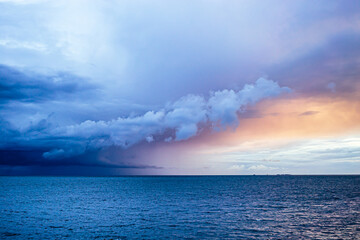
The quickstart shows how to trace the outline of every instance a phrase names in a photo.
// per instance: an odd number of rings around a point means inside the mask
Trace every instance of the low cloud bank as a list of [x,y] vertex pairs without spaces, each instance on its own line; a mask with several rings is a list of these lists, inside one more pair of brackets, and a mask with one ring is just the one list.
[[199,134],[206,127],[210,126],[213,130],[220,131],[229,128],[236,128],[239,123],[238,118],[239,113],[245,111],[245,107],[249,104],[253,104],[263,99],[273,97],[292,90],[286,87],[280,87],[275,81],[260,78],[252,85],[245,85],[241,91],[226,90],[211,92],[207,99],[202,96],[196,95],[188,95],[171,104],[158,111],[148,111],[144,115],[133,117],[119,118],[109,121],[94,121],[88,120],[79,124],[51,129],[48,133],[53,137],[77,139],[77,143],[81,142],[81,147],[67,146],[64,148],[60,147],[44,153],[43,157],[51,159],[54,158],[61,158],[81,154],[88,149],[96,149],[111,146],[118,146],[127,148],[142,141],[152,142],[155,141],[163,141],[168,142],[186,140]]
[[52,124],[52,114],[44,119],[42,118],[32,122],[30,126],[23,128],[15,128],[7,121],[0,119],[2,130],[0,137],[0,149],[43,151],[42,157],[51,160],[70,158],[83,154],[90,151],[94,151],[113,146],[120,147],[124,149],[139,143],[165,142],[184,141],[200,134],[203,130],[208,129],[212,131],[222,131],[230,128],[235,129],[238,125],[238,114],[246,111],[246,106],[267,98],[271,98],[290,91],[288,87],[280,87],[275,81],[260,78],[253,84],[244,86],[240,91],[224,90],[212,92],[206,97],[199,95],[187,95],[172,103],[156,111],[150,111],[138,116],[121,117],[108,121],[99,121],[87,120],[78,124],[68,125]]

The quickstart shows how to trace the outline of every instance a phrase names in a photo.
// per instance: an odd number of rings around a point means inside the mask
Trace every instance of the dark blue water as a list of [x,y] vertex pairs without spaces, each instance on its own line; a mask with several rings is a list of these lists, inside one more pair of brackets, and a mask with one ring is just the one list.
[[184,239],[240,238],[253,239],[297,239],[301,238],[324,239],[360,239],[360,176],[237,176],[221,177],[212,177],[87,177],[0,177],[0,239],[60,239],[64,238],[79,239]]

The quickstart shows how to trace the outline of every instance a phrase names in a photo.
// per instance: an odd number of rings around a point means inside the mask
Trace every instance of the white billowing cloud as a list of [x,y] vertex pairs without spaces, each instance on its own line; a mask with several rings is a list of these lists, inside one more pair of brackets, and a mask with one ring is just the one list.
[[149,135],[151,136],[148,136],[145,138],[148,143],[149,141],[149,143],[154,141],[154,140],[153,136]]
[[215,92],[209,100],[208,104],[211,110],[209,116],[210,121],[220,124],[220,126],[236,125],[238,124],[237,113],[239,110],[239,105],[241,105],[240,100],[238,94],[231,90],[224,90]]
[[229,170],[233,170],[240,171],[247,174],[253,172],[261,172],[277,170],[279,169],[278,167],[274,167],[268,166],[262,164],[247,166],[243,164],[239,165],[240,164],[236,164],[229,167]]
[[257,102],[265,97],[271,97],[276,96],[283,92],[290,92],[291,90],[285,87],[280,87],[276,82],[270,81],[264,78],[259,78],[254,85],[245,85],[243,89],[237,92],[230,90],[216,91],[218,92],[213,93],[208,102],[208,105],[210,109],[208,115],[211,122],[217,126],[224,128],[228,126],[237,127],[238,123],[238,119],[237,116],[238,112],[244,109],[240,109],[248,104],[253,104]]
[[[188,95],[158,111],[148,111],[143,115],[135,117],[122,117],[109,121],[94,121],[88,120],[79,124],[56,128],[50,131],[52,136],[75,138],[86,143],[87,148],[99,148],[114,145],[126,148],[142,141],[152,142],[154,140],[153,135],[163,135],[167,129],[171,129],[175,131],[175,136],[166,136],[164,142],[186,140],[197,135],[207,124],[215,128],[219,123],[224,130],[229,126],[233,127],[238,125],[238,120],[237,115],[240,111],[244,111],[247,104],[252,104],[262,99],[275,96],[291,90],[286,87],[280,87],[275,81],[259,78],[254,85],[246,85],[243,90],[236,92],[232,90],[228,90],[218,91],[211,94],[210,98],[206,101],[204,97],[195,95]],[[59,151],[45,153],[43,157],[52,157],[54,154],[59,155]]]
[[228,169],[233,170],[245,170],[246,169],[245,165],[241,164],[243,165],[233,165]]
[[197,124],[207,121],[207,106],[204,98],[200,96],[192,95],[188,95],[175,102],[171,107],[171,111],[168,112],[165,119],[165,124],[167,127],[176,129],[176,140],[185,140],[195,135],[198,131]]
[[261,165],[254,165],[249,167],[248,170],[259,171],[266,171],[279,169],[276,167],[271,167],[260,164]]
[[92,121],[88,120],[82,123],[55,129],[53,133],[56,135],[71,137],[77,137],[89,139],[91,138],[100,139],[111,139],[111,144],[126,147],[134,144],[144,139],[154,133],[158,133],[162,128],[161,123],[165,113],[161,111],[157,112],[150,111],[141,116],[136,117],[120,118],[109,121]]
[[186,125],[182,125],[177,129],[176,134],[176,140],[185,140],[197,134],[198,129],[196,125],[197,124],[188,124]]
[[278,95],[282,92],[285,91],[287,92],[292,91],[288,88],[284,87],[279,87],[279,86],[276,82],[270,81],[265,78],[259,78],[254,85],[251,85],[247,84],[242,90],[238,92],[238,95],[240,103],[245,104],[249,104],[255,103],[264,98],[264,96],[268,97],[272,97]]

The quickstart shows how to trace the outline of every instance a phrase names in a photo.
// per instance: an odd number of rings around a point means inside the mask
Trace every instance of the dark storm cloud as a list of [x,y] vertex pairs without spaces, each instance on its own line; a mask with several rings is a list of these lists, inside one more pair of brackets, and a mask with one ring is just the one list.
[[47,167],[56,166],[87,166],[109,168],[128,168],[143,169],[150,168],[155,169],[160,167],[141,164],[129,163],[130,162],[120,161],[115,162],[100,161],[99,156],[98,158],[99,151],[93,151],[82,154],[78,156],[64,159],[53,159],[45,161],[42,156],[44,151],[46,151],[46,148],[42,149],[34,150],[33,149],[11,150],[0,150],[0,165],[13,166],[49,166]]
[[94,86],[86,82],[81,78],[65,72],[57,73],[53,75],[43,75],[32,73],[26,73],[11,67],[0,64],[0,103],[11,101],[20,101],[33,102],[51,100],[59,98],[74,97],[74,93],[78,94],[83,91],[94,89]]
[[[83,122],[69,125],[63,124],[53,124],[53,113],[45,118],[36,119],[25,127],[17,128],[5,120],[1,121],[2,132],[0,146],[4,151],[1,155],[10,157],[4,157],[1,164],[29,165],[42,163],[51,165],[64,164],[105,165],[122,167],[128,166],[137,167],[133,164],[121,164],[122,159],[115,163],[104,157],[100,158],[96,155],[101,150],[114,146],[126,149],[142,142],[165,141],[165,142],[186,140],[199,134],[205,128],[209,127],[214,130],[224,130],[229,127],[234,128],[238,125],[238,114],[245,111],[247,106],[266,98],[274,97],[291,90],[286,87],[280,87],[276,82],[261,78],[252,85],[245,85],[243,89],[238,91],[226,90],[211,92],[208,98],[198,95],[186,95],[174,103],[170,103],[163,108],[155,111],[149,111],[141,115],[135,116],[119,117],[109,121],[99,121],[87,120]],[[125,160],[130,156],[124,156]]]

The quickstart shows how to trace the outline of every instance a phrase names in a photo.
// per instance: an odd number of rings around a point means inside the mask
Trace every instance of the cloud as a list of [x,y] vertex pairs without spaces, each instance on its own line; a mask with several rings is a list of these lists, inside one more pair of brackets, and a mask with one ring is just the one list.
[[153,136],[149,135],[151,136],[148,136],[145,138],[148,143],[149,141],[149,143],[154,141],[154,140]]
[[0,103],[6,101],[15,101],[13,100],[21,101],[34,102],[59,99],[71,96],[75,97],[79,95],[83,91],[95,90],[95,86],[86,81],[86,79],[64,72],[58,72],[51,75],[42,75],[31,72],[21,71],[12,67],[6,66],[0,64]]
[[245,165],[233,165],[228,169],[233,170],[245,170],[246,169]]
[[229,127],[236,127],[238,123],[238,114],[246,110],[247,104],[253,104],[263,99],[276,96],[282,93],[289,92],[289,88],[281,87],[274,81],[261,78],[256,81],[254,85],[246,85],[241,91],[227,90],[217,91],[211,93],[208,99],[198,95],[188,95],[181,98],[176,102],[167,104],[164,108],[154,111],[148,111],[142,115],[135,116],[121,117],[108,121],[101,120],[99,121],[87,120],[77,124],[61,126],[54,126],[49,119],[38,119],[31,125],[27,128],[18,130],[17,134],[7,143],[12,142],[17,146],[33,144],[36,145],[50,147],[50,149],[43,154],[43,157],[49,159],[56,159],[67,158],[78,155],[83,154],[88,151],[92,151],[112,146],[118,146],[125,149],[144,141],[148,142],[159,141],[181,141],[186,140],[199,134],[206,128],[216,129],[219,124],[223,130]]
[[12,48],[16,49],[18,48],[22,49],[26,49],[35,51],[44,52],[46,53],[48,51],[46,46],[45,45],[41,43],[31,42],[23,42],[10,39],[0,39],[0,46],[8,48]]
[[[81,0],[73,1],[10,0],[1,2],[0,23],[0,31],[4,37],[0,41],[0,63],[34,69],[64,71],[91,78],[95,82],[102,84],[111,100],[120,96],[142,104],[162,104],[167,101],[173,101],[192,92],[205,94],[210,90],[233,88],[235,78],[243,84],[251,82],[255,77],[266,73],[274,79],[288,81],[305,76],[303,71],[292,76],[293,69],[289,70],[289,77],[271,71],[276,62],[290,63],[297,56],[325,42],[330,38],[351,30],[356,31],[358,24],[359,7],[356,1],[334,1],[330,6],[324,2],[310,5],[302,1],[293,1],[281,4],[276,1],[263,2],[259,1],[230,2],[213,1],[209,2],[195,1],[192,5],[182,1],[158,4],[144,1],[85,1]],[[310,85],[300,81],[300,88]],[[289,69],[286,65],[280,69]],[[288,84],[280,83],[292,87]]]
[[276,167],[271,167],[263,165],[255,165],[248,167],[248,170],[257,171],[266,171],[279,169]]
[[239,165],[240,164],[235,164],[230,167],[229,166],[229,170],[242,171],[240,172],[245,173],[247,174],[253,172],[261,172],[268,171],[277,170],[280,168],[276,167],[272,167],[261,164],[255,165],[250,165],[249,167],[247,163],[247,165],[243,164]]
[[[241,145],[236,147],[239,149],[229,150],[228,152],[213,156],[215,154],[206,155],[206,159],[216,158],[220,159],[223,158],[227,161],[232,161],[229,169],[237,170],[241,170],[246,173],[251,173],[251,171],[265,171],[278,170],[282,172],[290,171],[292,173],[299,173],[298,170],[303,173],[309,173],[313,174],[326,173],[327,169],[323,169],[324,166],[334,166],[337,164],[343,164],[343,166],[334,167],[331,173],[340,173],[343,171],[353,173],[355,169],[347,168],[353,164],[359,165],[360,161],[360,138],[358,134],[357,136],[345,136],[333,138],[303,139],[283,142],[279,140],[272,139],[271,141],[254,141],[251,145],[257,146],[252,149],[240,149]],[[232,159],[238,159],[238,162],[233,162]],[[238,168],[237,166],[244,166]],[[197,158],[201,158],[199,155]]]
[[184,96],[169,107],[170,111],[166,115],[164,124],[168,127],[176,129],[176,140],[185,140],[195,135],[198,130],[197,126],[198,124],[206,122],[207,118],[207,113],[208,111],[206,102],[204,98],[200,96],[192,95]]
[[275,82],[263,78],[259,78],[254,85],[246,85],[242,90],[235,92],[232,90],[225,90],[212,93],[208,101],[203,97],[195,95],[188,95],[169,105],[165,108],[158,111],[149,111],[143,115],[135,117],[119,118],[109,121],[88,121],[78,124],[55,129],[51,131],[51,136],[68,137],[85,139],[92,139],[89,143],[88,147],[102,147],[114,145],[126,148],[138,143],[144,140],[148,140],[149,135],[163,135],[167,129],[175,129],[174,141],[186,140],[197,135],[204,128],[200,125],[208,123],[215,127],[219,122],[224,129],[230,126],[236,126],[238,122],[237,115],[240,111],[245,111],[246,104],[253,104],[262,99],[272,97],[291,90],[285,87],[281,87]]
[[63,149],[52,149],[51,151],[47,152],[46,151],[43,155],[44,158],[52,159],[53,158],[57,158],[59,156],[63,156],[65,152],[64,151]]
[[298,115],[301,116],[306,116],[315,115],[319,113],[319,111],[304,111],[306,112],[302,112],[302,113]]
[[47,0],[0,0],[0,3],[6,3],[21,4],[34,4],[49,1]]
[[[359,89],[359,39],[360,5],[355,1],[320,1],[315,4],[296,0],[279,4],[279,1],[193,1],[191,5],[184,1],[168,2],[128,1],[92,1],[0,0],[0,65],[0,148],[22,151],[30,149],[36,151],[36,158],[50,162],[56,162],[65,159],[75,161],[73,157],[88,154],[115,147],[121,149],[149,147],[183,145],[191,138],[214,131],[234,130],[242,120],[241,133],[250,132],[264,136],[264,129],[272,128],[271,124],[248,129],[245,122],[256,122],[273,114],[275,123],[285,127],[292,123],[281,121],[281,114],[275,116],[280,110],[272,112],[249,111],[249,107],[265,98],[273,97],[290,90],[268,80],[261,79],[252,84],[256,77],[265,75],[300,94],[306,94],[313,100],[320,93],[334,98],[341,95],[348,97]],[[300,120],[322,119],[324,111],[311,105],[293,114],[305,113]],[[335,111],[328,112],[329,119],[338,114],[334,106]],[[309,116],[308,110],[319,111],[316,116]],[[188,144],[205,141],[200,138]],[[221,145],[223,140],[216,139],[216,143]],[[328,124],[319,124],[319,129]]]
[[232,90],[224,90],[222,91],[218,91],[212,94],[209,100],[208,104],[211,110],[209,116],[210,121],[223,127],[227,127],[228,125],[236,127],[238,123],[237,112],[242,109],[238,109],[242,104],[240,99],[238,93],[236,93]]
[[240,109],[248,104],[254,104],[262,99],[271,97],[276,96],[284,92],[290,92],[291,90],[286,87],[280,87],[276,82],[270,81],[264,78],[259,78],[254,85],[245,85],[243,89],[237,92],[230,90],[216,91],[218,92],[213,93],[209,100],[209,106],[211,110],[209,114],[209,118],[213,123],[217,123],[221,127],[225,127],[229,126],[237,127],[238,123],[238,112],[244,112],[245,109]]
[[[111,162],[103,160],[104,161],[99,160],[99,155],[95,152],[90,152],[78,157],[60,158],[55,157],[55,155],[44,160],[42,157],[43,153],[38,150],[0,150],[0,175],[12,175],[13,171],[15,175],[19,173],[18,170],[23,167],[30,168],[33,170],[40,170],[39,174],[54,174],[54,171],[61,173],[58,175],[67,175],[66,170],[68,167],[76,169],[71,175],[77,175],[83,173],[83,168],[94,167],[96,171],[105,172],[101,175],[111,175],[125,173],[135,169],[139,170],[144,169],[162,169],[161,167],[140,163],[124,161]],[[56,154],[55,152],[61,153],[62,151],[58,149],[53,151],[52,153]],[[40,169],[48,167],[56,167],[55,170],[50,168],[45,170]],[[34,174],[30,172],[26,174]]]
[[336,84],[333,82],[331,82],[327,84],[327,88],[331,90],[331,92],[336,92]]
[[311,95],[320,94],[329,94],[330,91],[333,97],[334,93],[341,94],[343,93],[348,94],[356,91],[360,88],[359,83],[360,71],[356,64],[359,60],[360,56],[360,35],[359,31],[346,31],[330,37],[325,41],[313,47],[298,57],[285,61],[276,65],[272,65],[267,72],[272,77],[277,79],[279,83],[290,87],[300,93]]

